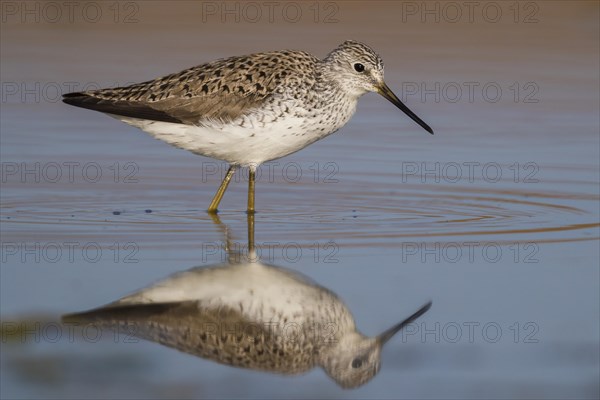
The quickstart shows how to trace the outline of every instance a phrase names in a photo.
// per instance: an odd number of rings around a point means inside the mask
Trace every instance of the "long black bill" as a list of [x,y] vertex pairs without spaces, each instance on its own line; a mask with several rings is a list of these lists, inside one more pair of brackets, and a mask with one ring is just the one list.
[[397,333],[401,330],[407,325],[411,323],[421,316],[429,310],[433,302],[430,301],[424,305],[416,312],[398,324],[388,329],[378,336],[378,341],[383,345],[388,341]]
[[415,114],[404,104],[400,101],[397,97],[384,82],[380,88],[379,93],[406,114],[414,121],[431,134],[434,134],[432,128],[422,120]]

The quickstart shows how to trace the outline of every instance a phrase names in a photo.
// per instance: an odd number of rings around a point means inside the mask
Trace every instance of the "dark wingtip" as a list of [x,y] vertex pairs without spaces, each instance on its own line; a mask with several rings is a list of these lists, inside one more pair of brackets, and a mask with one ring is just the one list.
[[72,105],[79,106],[86,99],[91,97],[83,92],[72,92],[63,95],[62,101],[67,104]]
[[88,96],[83,92],[71,92],[69,93],[63,94],[63,98],[70,98],[75,97]]
[[65,314],[61,316],[61,323],[79,323],[84,324],[96,322],[102,322],[114,320],[126,320],[134,318],[146,318],[167,312],[188,303],[185,302],[174,302],[172,303],[159,303],[137,304],[112,304],[82,312]]
[[83,92],[64,93],[62,101],[67,104],[74,106],[101,112],[111,114],[127,117],[182,124],[183,122],[178,118],[163,111],[157,110],[142,102],[135,102],[105,99],[97,97],[94,94]]
[[80,317],[76,313],[72,313],[70,314],[66,314],[61,316],[61,323],[65,324],[70,323],[76,323],[80,321]]

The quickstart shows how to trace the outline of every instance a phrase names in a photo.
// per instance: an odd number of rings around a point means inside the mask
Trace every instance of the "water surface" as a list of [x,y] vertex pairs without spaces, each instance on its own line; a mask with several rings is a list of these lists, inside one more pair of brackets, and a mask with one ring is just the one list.
[[[72,23],[8,19],[2,23],[2,214],[1,316],[3,323],[1,391],[6,398],[340,397],[345,398],[598,398],[599,363],[599,152],[598,6],[593,2],[536,2],[535,22],[522,20],[532,12],[522,4],[516,23],[508,3],[500,3],[504,17],[494,24],[476,13],[473,22],[440,20],[407,14],[407,2],[368,3],[336,2],[330,11],[322,2],[317,24],[307,5],[296,24],[282,18],[238,21],[205,14],[199,2],[139,2],[134,24],[106,17],[95,24],[78,17]],[[381,97],[365,95],[354,118],[340,132],[300,152],[262,167],[257,186],[256,244],[265,260],[303,273],[338,294],[349,305],[361,330],[372,336],[432,298],[434,307],[414,328],[392,342],[384,352],[382,370],[372,382],[355,391],[342,391],[320,371],[293,378],[230,368],[142,341],[131,343],[107,333],[97,338],[53,330],[60,315],[101,305],[178,271],[223,261],[223,232],[204,212],[227,166],[171,147],[103,115],[62,105],[52,90],[93,85],[106,86],[144,80],[227,55],[294,47],[322,56],[349,37],[372,45],[385,60],[388,85],[437,132],[431,137]],[[223,201],[221,215],[241,252],[246,244],[245,176],[235,178]],[[34,325],[31,331],[21,331],[21,320]],[[323,22],[332,9],[337,22]],[[502,90],[499,99],[491,95],[497,86]],[[467,94],[468,84],[474,88],[472,101]]]

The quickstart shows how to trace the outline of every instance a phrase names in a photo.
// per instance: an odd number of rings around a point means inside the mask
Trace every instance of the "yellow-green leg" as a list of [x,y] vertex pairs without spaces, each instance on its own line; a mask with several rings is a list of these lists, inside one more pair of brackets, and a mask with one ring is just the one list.
[[249,173],[248,193],[248,197],[247,214],[251,214],[255,212],[255,169],[251,167],[250,166]]
[[229,167],[226,175],[217,191],[212,200],[207,211],[210,213],[214,213],[218,212],[218,207],[221,200],[229,184],[231,179],[237,168],[238,167],[233,165]]
[[256,256],[254,238],[254,213],[248,213],[247,216],[248,239],[248,254],[249,258],[251,261],[255,261]]

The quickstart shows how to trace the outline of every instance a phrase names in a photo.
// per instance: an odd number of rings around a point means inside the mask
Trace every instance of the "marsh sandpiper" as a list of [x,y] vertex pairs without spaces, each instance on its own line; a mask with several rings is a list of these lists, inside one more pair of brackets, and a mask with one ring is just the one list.
[[384,81],[384,69],[382,60],[368,45],[355,41],[345,41],[331,52],[322,60],[306,52],[289,50],[259,53],[222,59],[204,64],[154,80],[123,87],[111,88],[65,94],[63,99],[65,103],[106,113],[176,147],[229,163],[229,168],[208,209],[210,213],[215,213],[233,175],[239,167],[249,167],[247,212],[253,213],[255,209],[255,183],[256,169],[260,164],[289,155],[335,132],[347,123],[355,111],[359,97],[368,92],[378,92],[432,135],[433,130],[397,98]]
[[63,322],[86,325],[93,324],[95,328],[108,328],[120,333],[160,343],[187,353],[232,366],[292,375],[303,374],[319,366],[343,388],[356,388],[370,381],[380,370],[382,348],[392,337],[428,311],[432,303],[428,301],[413,314],[374,337],[365,336],[357,328],[351,311],[335,293],[295,271],[261,262],[254,244],[254,214],[248,213],[248,240],[247,253],[238,253],[229,236],[229,229],[222,225],[217,215],[212,215],[215,222],[222,227],[226,237],[227,262],[215,265],[199,267],[176,273],[156,283],[102,307],[87,311],[63,316]]

